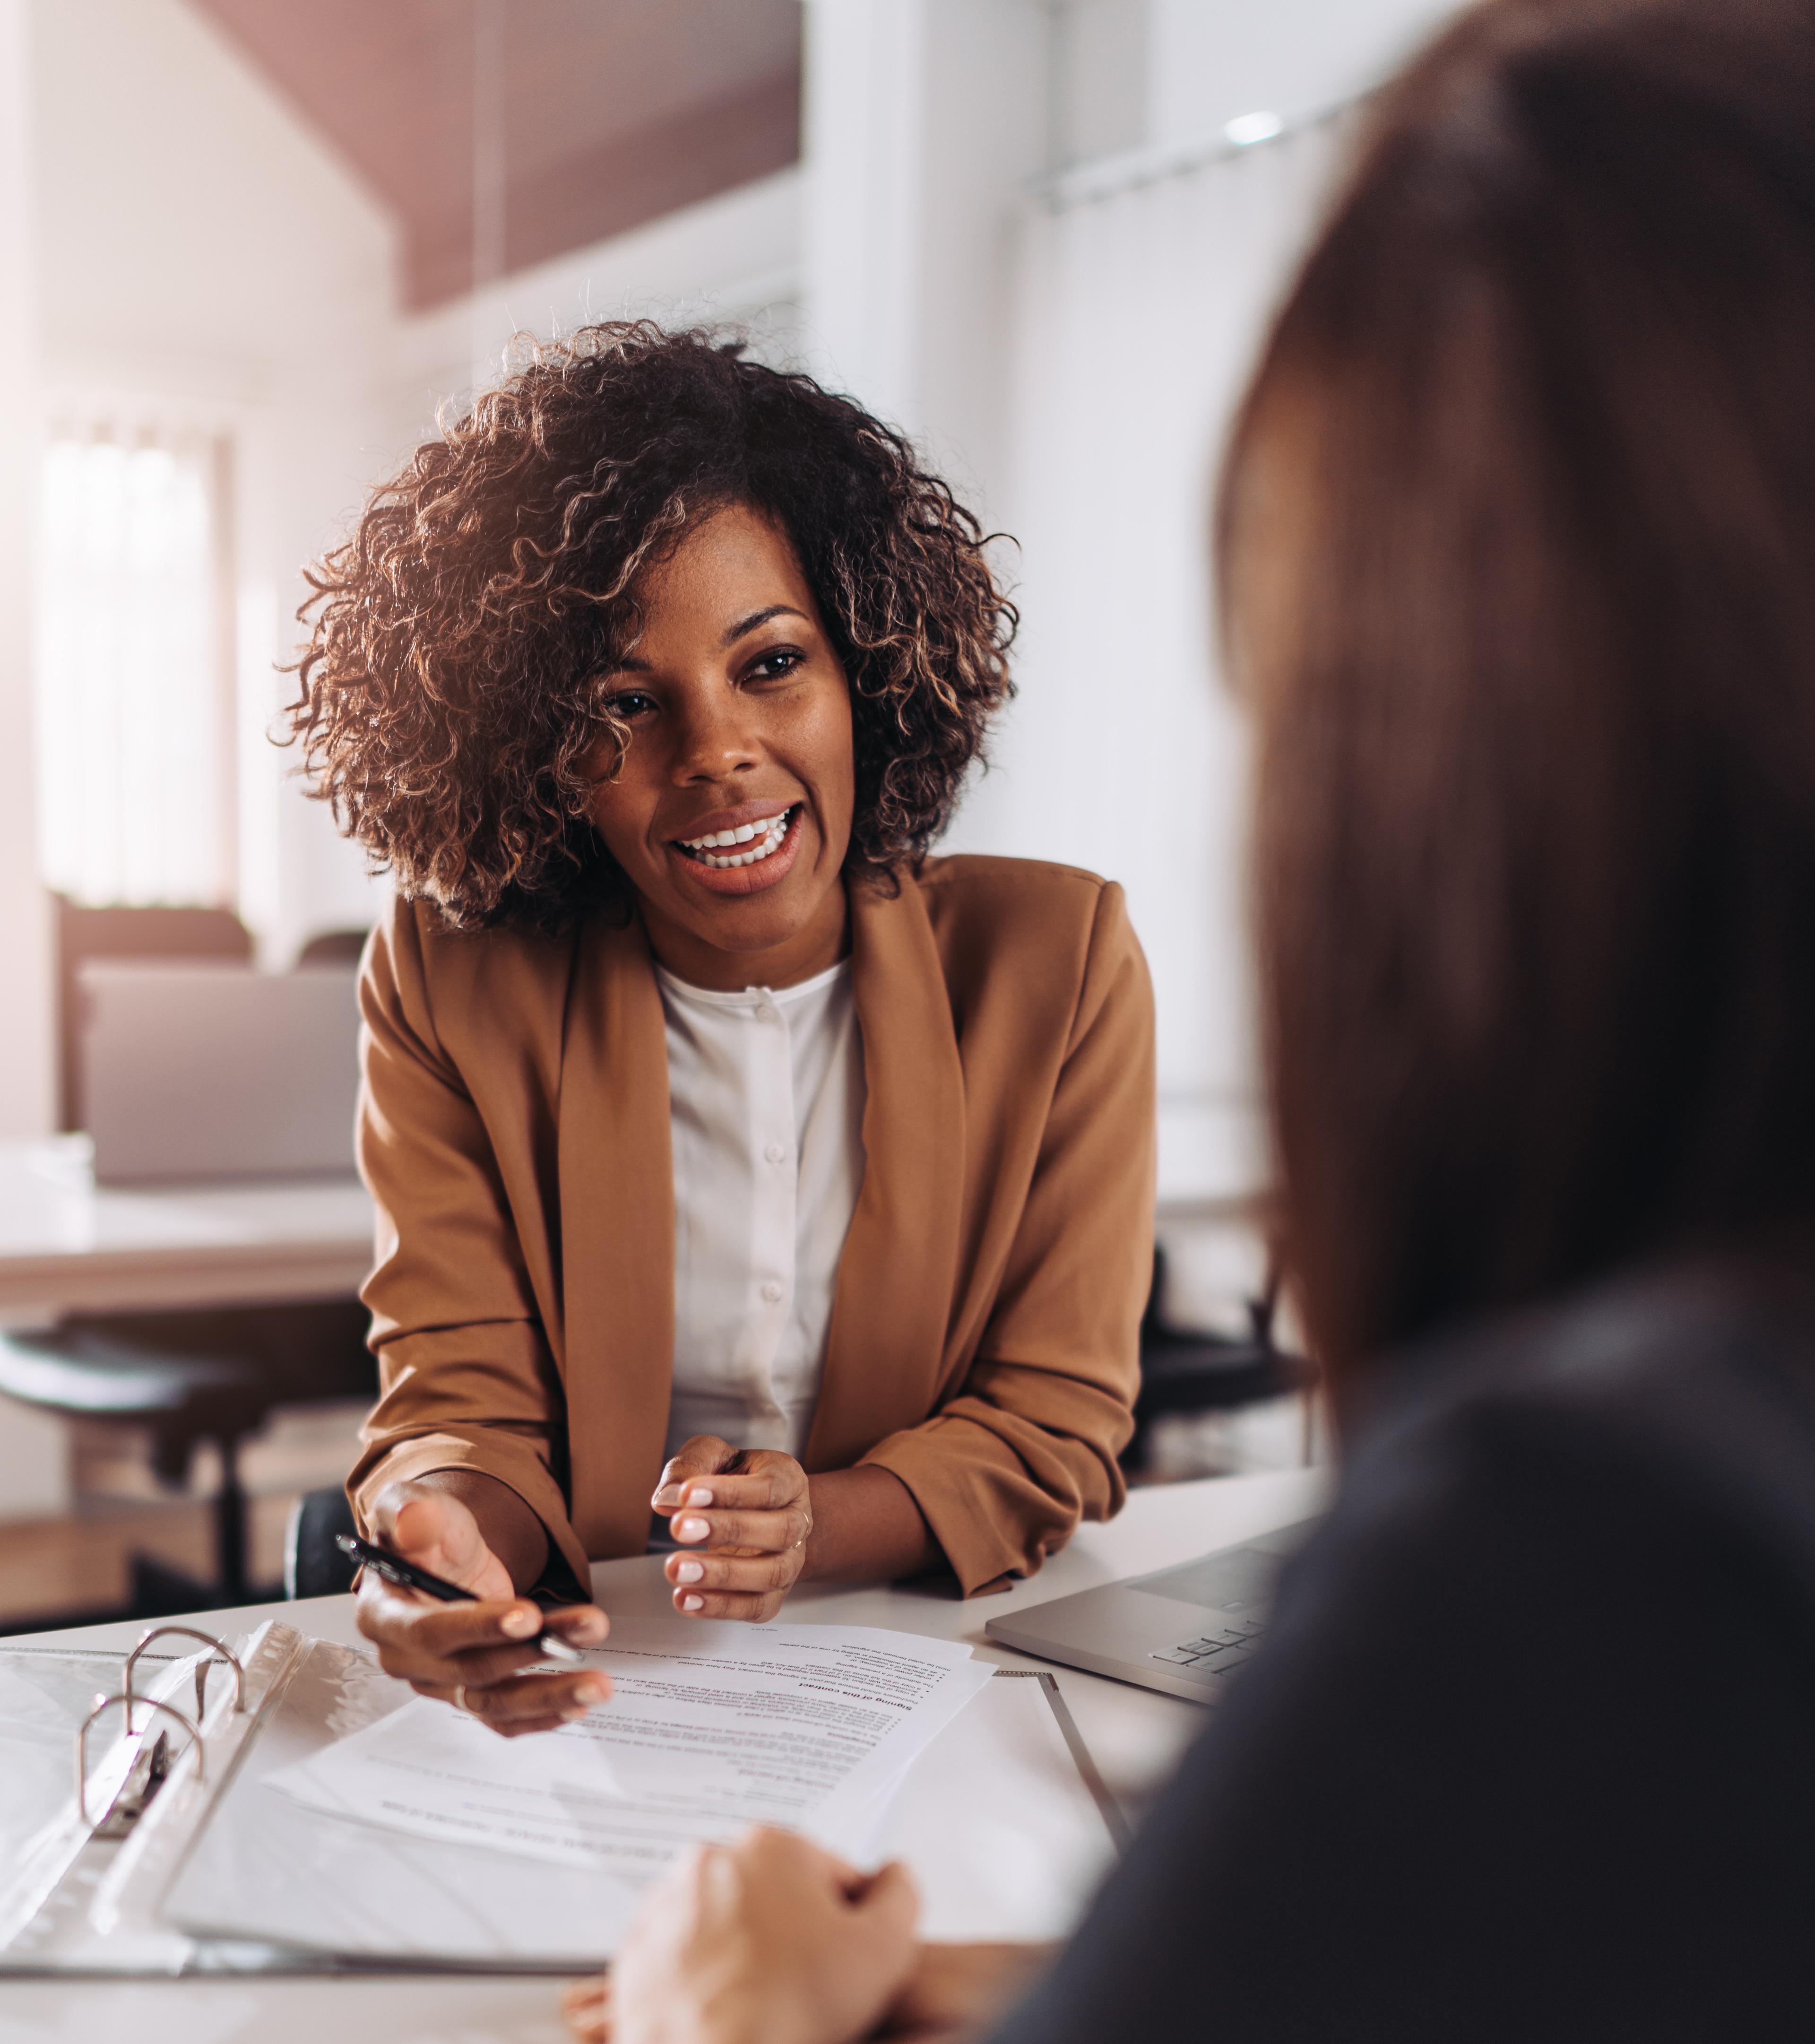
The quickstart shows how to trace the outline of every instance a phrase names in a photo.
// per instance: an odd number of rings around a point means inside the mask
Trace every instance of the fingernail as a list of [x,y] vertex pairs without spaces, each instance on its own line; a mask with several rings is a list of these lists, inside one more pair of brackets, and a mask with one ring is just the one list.
[[677,1564],[675,1573],[677,1580],[684,1582],[697,1582],[702,1580],[704,1573],[703,1565],[697,1561],[687,1560]]
[[516,1607],[505,1615],[501,1622],[502,1629],[512,1637],[524,1637],[535,1630],[538,1623],[538,1615]]
[[710,1532],[709,1523],[702,1519],[688,1518],[674,1522],[674,1538],[681,1540],[696,1540],[705,1539]]
[[674,1507],[680,1503],[679,1485],[668,1484],[659,1487],[652,1496],[652,1507]]
[[696,1487],[689,1492],[685,1501],[690,1504],[700,1507],[710,1507],[714,1501],[714,1494],[708,1487]]
[[582,1687],[577,1693],[583,1709],[601,1704],[607,1700],[608,1692],[603,1685],[597,1683],[591,1683]]
[[698,1611],[703,1609],[704,1599],[697,1595],[688,1595],[681,1600],[682,1609],[690,1611]]

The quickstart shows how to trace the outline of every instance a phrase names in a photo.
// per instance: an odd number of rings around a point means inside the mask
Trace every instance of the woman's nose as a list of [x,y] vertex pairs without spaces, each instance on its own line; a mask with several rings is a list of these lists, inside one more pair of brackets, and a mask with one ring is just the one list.
[[746,705],[734,690],[700,690],[696,698],[690,694],[681,720],[674,763],[676,777],[681,780],[714,778],[755,764],[760,755]]

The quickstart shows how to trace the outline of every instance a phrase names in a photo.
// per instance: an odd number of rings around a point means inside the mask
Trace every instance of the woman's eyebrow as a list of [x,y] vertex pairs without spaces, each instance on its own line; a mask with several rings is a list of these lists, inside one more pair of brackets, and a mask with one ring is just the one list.
[[810,623],[806,613],[788,604],[776,604],[754,613],[729,627],[723,636],[720,644],[727,647],[746,634],[779,615],[792,615]]

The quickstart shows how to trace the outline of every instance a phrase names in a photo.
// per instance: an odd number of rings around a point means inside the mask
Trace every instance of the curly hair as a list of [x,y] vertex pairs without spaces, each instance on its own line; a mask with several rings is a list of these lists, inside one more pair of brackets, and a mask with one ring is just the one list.
[[980,524],[896,433],[804,375],[781,373],[744,357],[742,342],[641,322],[599,323],[554,344],[529,344],[511,374],[374,492],[350,538],[312,569],[289,740],[301,741],[313,790],[407,895],[429,898],[453,928],[562,927],[601,899],[626,901],[628,884],[585,816],[601,739],[614,740],[620,766],[631,735],[604,707],[608,676],[638,636],[639,580],[708,515],[736,502],[773,518],[792,544],[852,689],[856,805],[846,874],[886,877],[919,863],[947,822],[991,716],[1012,692],[1006,657],[1018,617],[991,574]]

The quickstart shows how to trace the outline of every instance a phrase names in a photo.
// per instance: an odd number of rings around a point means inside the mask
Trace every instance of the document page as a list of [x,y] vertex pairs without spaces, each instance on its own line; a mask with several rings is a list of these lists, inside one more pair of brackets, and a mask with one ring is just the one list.
[[799,1829],[846,1853],[861,1858],[907,1769],[993,1674],[965,1646],[879,1629],[625,1619],[586,1660],[610,1673],[614,1695],[577,1724],[510,1741],[446,1704],[421,1698],[269,1779],[269,1785],[307,1806],[421,1838],[481,1846],[571,1869],[608,1873],[641,1884],[685,1846],[765,1823]]

